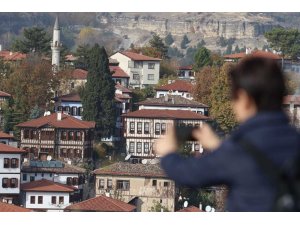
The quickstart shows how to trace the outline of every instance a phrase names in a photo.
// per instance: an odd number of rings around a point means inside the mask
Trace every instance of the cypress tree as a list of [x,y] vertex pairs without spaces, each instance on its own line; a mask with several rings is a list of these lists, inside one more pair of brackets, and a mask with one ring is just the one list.
[[96,121],[95,135],[96,133],[96,139],[99,140],[104,137],[110,137],[113,133],[115,127],[116,121],[115,104],[114,100],[115,92],[115,84],[112,78],[111,73],[109,69],[109,62],[107,54],[104,48],[99,46],[98,44],[95,44],[88,54],[88,73],[87,82],[83,91],[82,96],[82,104],[84,109],[83,114],[83,120]]

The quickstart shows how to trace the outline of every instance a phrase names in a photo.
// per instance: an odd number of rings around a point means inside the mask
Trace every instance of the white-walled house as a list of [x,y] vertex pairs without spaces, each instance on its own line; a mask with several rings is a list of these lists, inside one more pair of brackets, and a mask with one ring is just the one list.
[[1,143],[15,147],[17,147],[17,141],[15,141],[14,136],[13,136],[2,131],[0,131],[0,143]]
[[0,201],[10,203],[18,203],[18,196],[20,192],[20,170],[21,154],[25,153],[25,151],[2,143],[0,143]]
[[35,211],[42,211],[47,212],[51,211],[55,212],[59,212],[64,210],[64,208],[70,205],[70,194],[76,189],[73,187],[58,183],[44,179],[40,180],[27,183],[21,185],[21,203],[25,208],[34,210]]
[[192,95],[193,85],[189,82],[182,80],[170,80],[169,79],[168,84],[155,88],[156,92],[156,98],[162,97],[168,94],[171,95],[178,95],[191,100],[193,99]]
[[123,52],[118,52],[110,56],[110,59],[118,60],[119,66],[125,73],[129,75],[129,87],[138,88],[145,88],[146,86],[153,85],[157,84],[159,79],[160,63],[161,59],[151,57],[136,53],[127,51]]

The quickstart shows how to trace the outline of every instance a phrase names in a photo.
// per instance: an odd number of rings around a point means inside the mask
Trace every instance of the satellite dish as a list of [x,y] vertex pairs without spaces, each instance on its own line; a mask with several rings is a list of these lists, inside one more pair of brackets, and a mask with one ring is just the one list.
[[147,164],[148,160],[147,162],[147,159],[143,159],[141,162],[143,163],[141,164]]
[[47,157],[47,161],[51,161],[52,157],[53,156],[48,155]]
[[131,158],[131,154],[129,154],[125,157],[125,161],[129,160]]
[[211,212],[212,208],[211,206],[207,205],[205,209],[206,212]]
[[185,201],[183,205],[184,205],[185,209],[188,205],[188,201]]

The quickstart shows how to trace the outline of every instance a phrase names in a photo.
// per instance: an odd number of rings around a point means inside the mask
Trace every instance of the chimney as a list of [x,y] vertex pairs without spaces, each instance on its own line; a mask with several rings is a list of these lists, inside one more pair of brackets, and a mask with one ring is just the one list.
[[201,210],[203,210],[202,207],[202,203],[200,202],[199,206],[199,210],[203,211]]
[[165,102],[168,102],[169,97],[167,93],[164,97]]
[[172,80],[168,80],[168,84],[171,84],[172,82]]
[[57,120],[60,121],[62,120],[62,113],[61,112],[57,112]]
[[2,51],[2,45],[0,43],[0,51]]
[[251,54],[251,48],[246,48],[246,55]]

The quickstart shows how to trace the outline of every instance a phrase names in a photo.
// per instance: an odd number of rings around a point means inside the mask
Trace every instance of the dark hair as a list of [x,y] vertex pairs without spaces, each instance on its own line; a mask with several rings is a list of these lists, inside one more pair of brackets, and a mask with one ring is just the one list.
[[237,96],[238,89],[244,89],[250,97],[252,97],[257,107],[257,110],[260,111],[281,110],[282,106],[282,101],[286,91],[284,77],[284,75],[280,67],[278,62],[274,60],[265,58],[249,56],[240,61],[237,65],[233,66],[229,73],[231,81],[231,91],[232,97],[234,100]]

